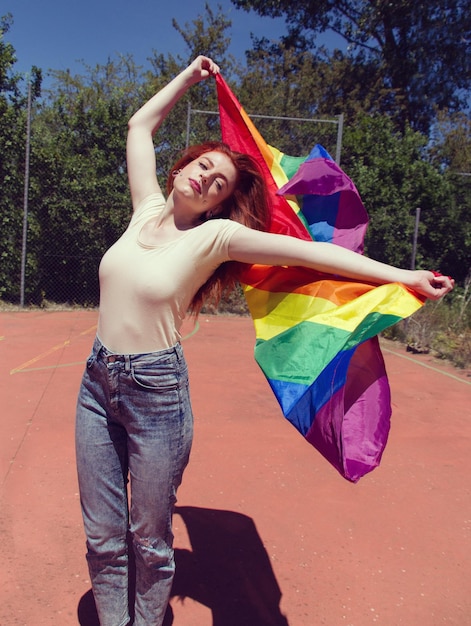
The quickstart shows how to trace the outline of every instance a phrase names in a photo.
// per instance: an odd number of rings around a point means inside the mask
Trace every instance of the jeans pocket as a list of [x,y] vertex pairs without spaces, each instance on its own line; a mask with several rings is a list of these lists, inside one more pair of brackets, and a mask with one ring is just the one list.
[[179,385],[179,378],[177,372],[167,367],[160,369],[156,367],[142,367],[136,366],[132,368],[131,374],[133,381],[141,388],[152,390],[159,393],[163,393],[178,389]]

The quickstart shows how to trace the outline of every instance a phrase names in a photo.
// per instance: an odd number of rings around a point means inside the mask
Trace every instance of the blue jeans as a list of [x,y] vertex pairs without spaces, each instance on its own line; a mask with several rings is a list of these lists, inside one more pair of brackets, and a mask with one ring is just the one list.
[[[193,432],[193,419],[190,402],[187,367],[180,344],[158,352],[134,355],[119,355],[111,353],[96,339],[84,373],[77,403],[76,452],[81,504],[87,543],[87,558],[94,595],[101,626],[125,626],[129,620],[128,593],[128,531],[132,540],[136,565],[135,626],[158,626],[162,624],[170,595],[175,566],[173,550],[172,516],[178,487],[189,458]],[[130,491],[130,509],[128,505],[128,475]]]

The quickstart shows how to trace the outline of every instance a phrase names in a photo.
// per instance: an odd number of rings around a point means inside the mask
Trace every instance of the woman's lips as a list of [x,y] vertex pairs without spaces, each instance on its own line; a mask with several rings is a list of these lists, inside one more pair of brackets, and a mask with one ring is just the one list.
[[199,183],[195,180],[191,178],[189,180],[190,184],[194,190],[195,189],[200,195],[201,193],[201,187]]

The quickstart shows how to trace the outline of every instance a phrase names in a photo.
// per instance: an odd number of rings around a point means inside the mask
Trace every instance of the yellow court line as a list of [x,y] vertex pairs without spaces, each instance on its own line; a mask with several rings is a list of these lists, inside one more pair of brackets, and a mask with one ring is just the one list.
[[[66,346],[71,344],[71,340],[67,340],[63,342],[54,346],[48,350],[35,357],[15,368],[10,371],[10,375],[12,375],[24,371],[30,371],[33,369],[48,369],[52,367],[57,367],[57,365],[40,368],[30,368],[29,366],[34,364],[56,351],[61,349]],[[96,325],[94,325],[79,333],[79,337],[85,335],[96,329]]]
[[64,363],[47,366],[37,367],[18,370],[10,372],[11,373],[27,373],[31,372],[52,369],[57,369],[66,367],[70,367],[79,365],[83,366],[86,361],[80,361],[78,362]]
[[16,368],[12,369],[10,372],[11,375],[19,372],[49,355],[56,351],[61,349],[70,344],[70,340],[66,340],[60,344],[58,344],[45,352],[24,363]]
[[[68,340],[60,344],[57,345],[45,352],[37,356],[25,363],[10,371],[10,375],[19,373],[23,373],[65,367],[69,367],[79,365],[83,365],[85,361],[66,363],[40,367],[27,367],[39,361],[50,354],[68,345],[72,342]],[[189,339],[201,328],[198,319],[195,323],[194,328],[186,335],[182,337],[182,341]],[[97,326],[95,325],[78,334],[82,336],[96,330]]]
[[85,330],[80,333],[80,337],[81,336],[88,334],[93,331],[96,331],[97,327],[97,324],[94,324],[94,325]]

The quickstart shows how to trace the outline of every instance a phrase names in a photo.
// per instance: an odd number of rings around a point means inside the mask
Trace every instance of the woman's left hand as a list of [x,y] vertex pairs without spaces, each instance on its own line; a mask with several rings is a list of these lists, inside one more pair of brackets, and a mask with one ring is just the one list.
[[422,270],[417,270],[412,272],[412,281],[408,286],[420,294],[431,300],[438,300],[448,293],[454,288],[455,282],[451,277],[444,276],[437,272]]

